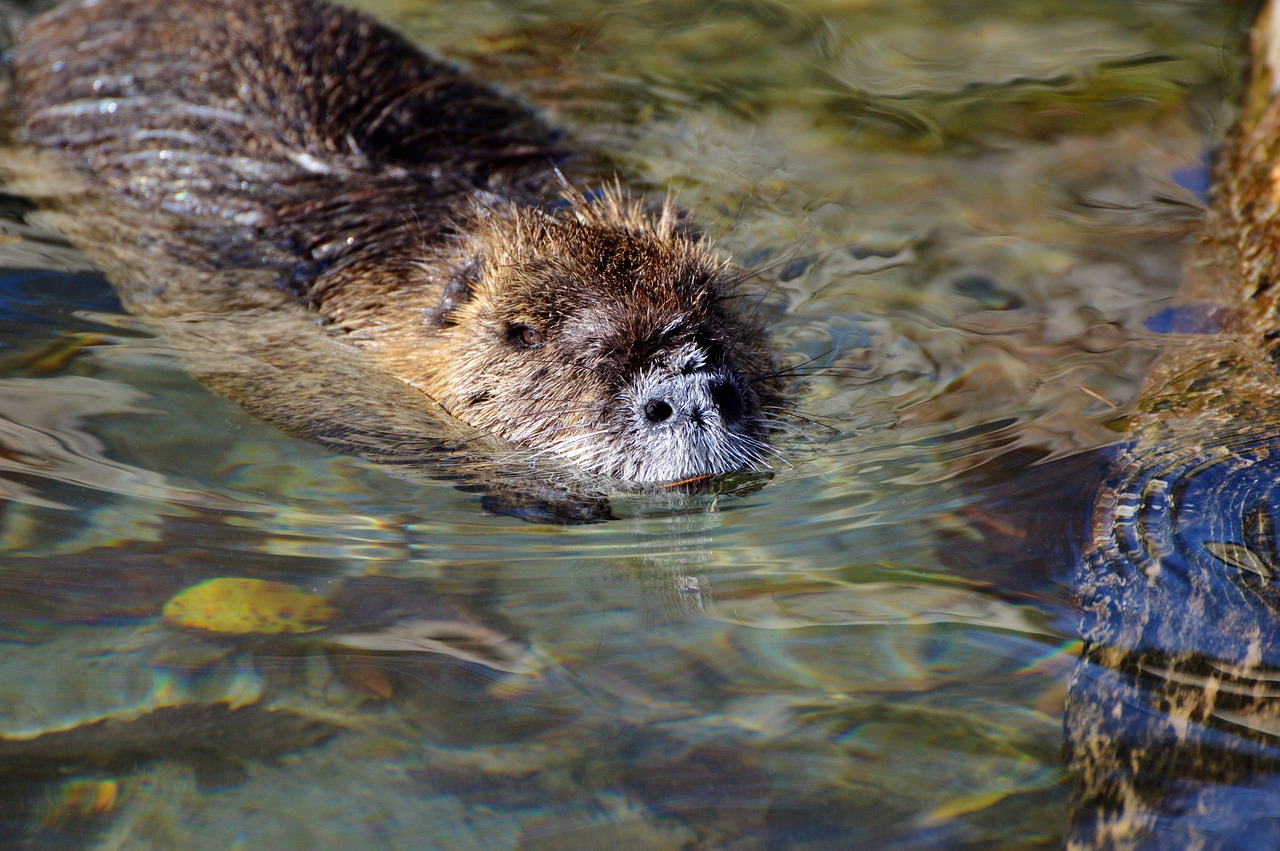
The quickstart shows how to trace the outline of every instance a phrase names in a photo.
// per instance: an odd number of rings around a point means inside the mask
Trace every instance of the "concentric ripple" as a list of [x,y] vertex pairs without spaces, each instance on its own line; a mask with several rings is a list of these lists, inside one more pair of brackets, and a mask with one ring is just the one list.
[[1146,440],[1127,451],[1096,508],[1094,547],[1082,561],[1078,583],[1086,648],[1071,685],[1066,728],[1076,781],[1075,838],[1083,845],[1170,842],[1170,835],[1187,841],[1222,828],[1235,840],[1274,843],[1277,826],[1258,816],[1257,800],[1239,793],[1239,787],[1270,783],[1280,763],[1280,591],[1273,580],[1278,564],[1273,515],[1280,502],[1280,429],[1261,425],[1233,423],[1211,433],[1198,431],[1167,442]]

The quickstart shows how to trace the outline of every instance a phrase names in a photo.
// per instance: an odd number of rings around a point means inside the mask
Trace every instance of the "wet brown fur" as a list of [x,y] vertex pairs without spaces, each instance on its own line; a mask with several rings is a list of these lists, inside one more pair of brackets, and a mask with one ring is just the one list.
[[[732,297],[737,274],[716,261],[701,240],[679,226],[674,209],[647,211],[616,186],[588,197],[567,189],[554,164],[567,153],[555,134],[527,109],[424,54],[367,16],[314,0],[108,0],[71,3],[36,21],[12,56],[20,143],[56,154],[82,184],[73,198],[44,198],[56,221],[103,263],[131,311],[158,318],[244,309],[312,312],[382,371],[425,393],[462,421],[532,449],[568,456],[599,472],[644,479],[644,465],[606,455],[628,451],[623,436],[613,448],[588,447],[590,434],[619,431],[606,420],[626,393],[626,381],[668,351],[695,342],[740,377],[752,463],[759,461],[767,421],[782,402],[772,354],[759,324]],[[114,224],[93,222],[72,208],[100,209],[115,204]],[[529,326],[543,336],[536,347],[519,346],[519,330]],[[256,399],[256,409],[290,402]]]

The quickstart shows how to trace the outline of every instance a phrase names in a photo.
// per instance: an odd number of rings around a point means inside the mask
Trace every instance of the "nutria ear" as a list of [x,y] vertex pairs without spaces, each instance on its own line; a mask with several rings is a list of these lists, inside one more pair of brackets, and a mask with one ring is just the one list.
[[450,326],[458,323],[451,315],[454,310],[471,300],[484,267],[484,257],[477,255],[470,258],[457,268],[447,281],[443,289],[439,306],[432,313],[432,319],[441,326]]

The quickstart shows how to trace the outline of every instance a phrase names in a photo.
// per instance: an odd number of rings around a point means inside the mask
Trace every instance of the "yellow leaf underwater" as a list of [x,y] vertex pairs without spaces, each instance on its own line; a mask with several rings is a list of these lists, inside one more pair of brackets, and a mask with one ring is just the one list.
[[260,580],[236,578],[214,578],[185,589],[170,599],[163,608],[163,619],[172,626],[228,634],[279,634],[312,632],[323,628],[335,612],[320,598],[289,584]]

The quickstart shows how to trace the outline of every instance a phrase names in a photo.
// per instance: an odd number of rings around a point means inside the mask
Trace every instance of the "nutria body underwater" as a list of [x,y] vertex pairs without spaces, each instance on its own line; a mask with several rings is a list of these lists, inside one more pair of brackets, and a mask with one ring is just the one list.
[[[671,205],[648,210],[607,178],[604,190],[572,190],[556,166],[572,154],[530,110],[427,55],[367,16],[316,0],[77,0],[35,20],[11,54],[16,143],[38,164],[44,213],[106,270],[128,310],[178,329],[202,328],[193,347],[232,349],[258,339],[256,355],[284,374],[274,379],[228,367],[195,371],[250,411],[311,438],[376,431],[381,447],[394,446],[399,423],[443,417],[536,454],[566,459],[589,472],[647,484],[767,467],[767,436],[783,401],[774,355],[748,300],[734,297],[738,272],[717,260]],[[341,391],[333,373],[361,376]],[[329,423],[322,429],[301,425],[319,417]]]

